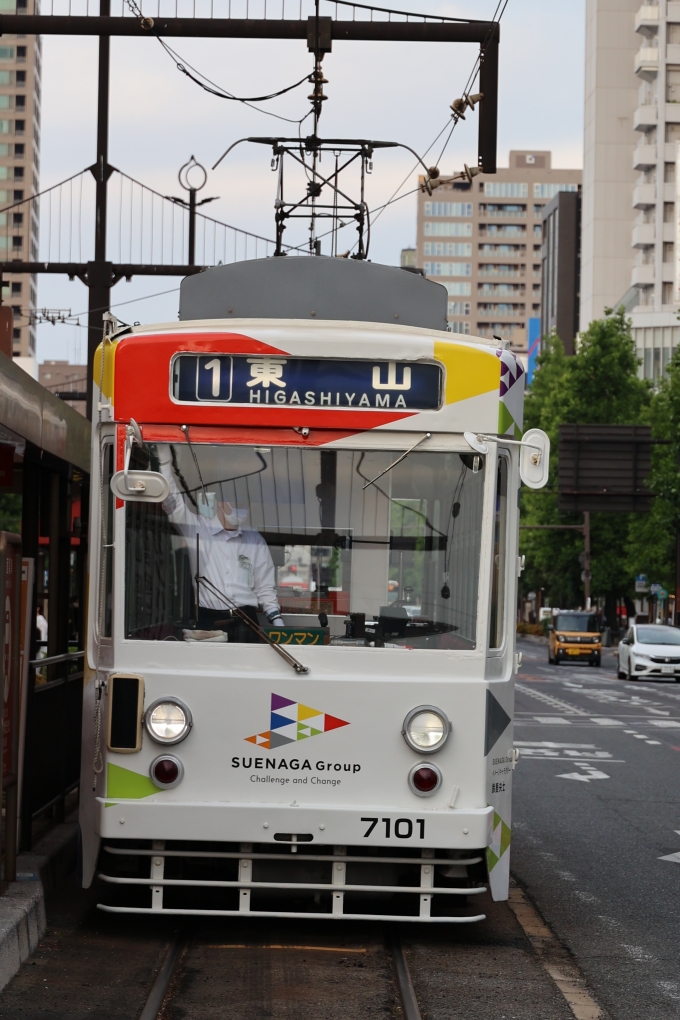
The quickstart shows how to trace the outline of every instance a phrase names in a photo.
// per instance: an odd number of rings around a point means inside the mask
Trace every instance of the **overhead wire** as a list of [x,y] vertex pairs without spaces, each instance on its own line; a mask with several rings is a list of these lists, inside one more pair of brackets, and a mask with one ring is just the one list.
[[[468,94],[478,75],[481,67],[481,62],[486,42],[481,47],[463,90],[463,95]],[[397,200],[395,197],[407,181],[418,168],[418,163],[416,163],[386,203],[381,207],[376,220],[381,214],[383,210]],[[460,119],[460,115],[454,112],[452,124],[443,147],[435,165],[439,166],[454,130]],[[509,0],[498,0],[496,8],[491,20],[493,22],[500,22]],[[424,157],[428,154],[449,125],[449,121],[438,134],[425,152]]]

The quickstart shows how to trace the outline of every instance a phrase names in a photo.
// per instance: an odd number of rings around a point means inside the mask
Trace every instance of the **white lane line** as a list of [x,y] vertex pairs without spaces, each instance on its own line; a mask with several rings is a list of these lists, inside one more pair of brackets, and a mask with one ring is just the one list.
[[625,724],[619,720],[603,717],[594,717],[589,720],[597,725],[604,726],[624,726]]
[[516,682],[515,686],[518,691],[561,710],[571,715],[580,715],[587,716],[589,713],[568,703],[539,691],[530,688]]
[[571,725],[571,721],[562,716],[536,716],[532,717],[539,723],[557,725]]
[[658,728],[680,728],[680,721],[674,720],[666,720],[652,719],[654,720],[649,720],[649,724]]
[[654,745],[661,746],[661,742],[660,741],[652,740],[645,740],[646,744],[650,745]]

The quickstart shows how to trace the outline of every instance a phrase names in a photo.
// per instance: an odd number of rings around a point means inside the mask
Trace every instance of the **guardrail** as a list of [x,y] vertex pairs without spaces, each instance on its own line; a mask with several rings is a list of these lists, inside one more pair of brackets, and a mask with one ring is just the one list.
[[64,820],[66,796],[78,788],[80,775],[80,757],[83,678],[83,668],[77,668],[84,658],[84,651],[77,651],[29,660],[26,733],[21,820],[21,845],[24,850],[31,849],[33,821],[52,810],[56,823]]

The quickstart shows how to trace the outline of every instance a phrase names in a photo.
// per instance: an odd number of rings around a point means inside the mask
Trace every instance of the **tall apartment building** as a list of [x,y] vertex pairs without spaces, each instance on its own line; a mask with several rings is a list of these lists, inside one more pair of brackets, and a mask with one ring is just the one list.
[[[39,192],[41,69],[41,41],[39,37],[3,33],[0,39],[0,211]],[[34,274],[6,274],[1,301],[12,306],[14,314],[13,339],[13,354],[18,357],[34,357],[36,348],[35,315],[37,300],[37,281]],[[16,207],[0,213],[0,253],[3,260],[37,261],[39,257],[37,203]],[[38,0],[0,0],[0,12],[5,13],[39,13]]]
[[639,81],[638,103],[634,116],[637,145],[631,155],[637,179],[631,194],[631,203],[636,215],[631,242],[636,255],[631,282],[637,290],[637,302],[632,309],[633,331],[644,377],[657,380],[665,369],[673,350],[680,342],[678,315],[680,308],[680,170],[678,166],[680,143],[680,3],[666,0],[654,4],[649,1],[636,12],[630,33],[636,35],[639,47],[634,57],[634,69]]
[[543,207],[560,191],[579,191],[582,171],[552,169],[550,151],[510,151],[508,168],[500,168],[494,176],[476,176],[471,183],[456,181],[435,190],[432,196],[420,193],[418,199],[417,241],[417,266],[423,267],[426,276],[446,286],[449,294],[448,317],[453,332],[489,337],[498,335],[511,341],[513,349],[526,353],[529,320],[541,318],[541,260]]
[[602,316],[605,307],[614,307],[629,290],[634,259],[630,239],[635,213],[632,207],[632,196],[636,174],[632,164],[639,80],[635,76],[635,14],[642,0],[586,0],[584,135],[584,159],[582,205],[582,246],[580,312],[580,330],[585,330],[591,321]]

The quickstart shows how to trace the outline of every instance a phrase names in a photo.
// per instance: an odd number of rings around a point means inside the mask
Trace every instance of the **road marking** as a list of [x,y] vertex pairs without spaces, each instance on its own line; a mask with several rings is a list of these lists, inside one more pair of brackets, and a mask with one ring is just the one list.
[[645,707],[645,711],[649,712],[649,713],[658,715],[663,716],[670,716],[670,710],[663,710],[655,708],[649,707]]
[[590,721],[599,725],[604,726],[621,726],[626,725],[619,720],[603,717],[593,717]]
[[575,780],[584,782],[588,782],[592,779],[609,779],[610,776],[598,770],[589,771],[586,776],[579,773],[561,774],[556,776],[556,778],[561,778],[569,780]]
[[658,859],[672,862],[680,864],[680,851],[672,854],[659,857]]
[[510,907],[537,955],[542,965],[566,1000],[576,1020],[601,1020],[603,1013],[587,988],[583,977],[567,951],[558,941],[519,887],[511,881],[508,903]]
[[538,722],[545,724],[562,725],[571,725],[571,721],[561,716],[542,716],[540,717],[534,716],[534,719]]
[[666,720],[668,719],[660,720],[657,719],[653,720],[649,720],[650,725],[660,728],[680,728],[680,721],[674,720]]
[[515,741],[515,746],[522,748],[525,747],[543,747],[557,749],[569,749],[592,750],[596,750],[596,745],[592,744],[576,743],[558,743],[550,741]]
[[515,686],[518,691],[552,706],[560,709],[571,715],[581,715],[588,716],[587,712],[559,699],[539,691],[528,688],[517,682]]
[[646,744],[651,745],[656,745],[660,747],[661,743],[660,741],[652,740],[645,740]]

